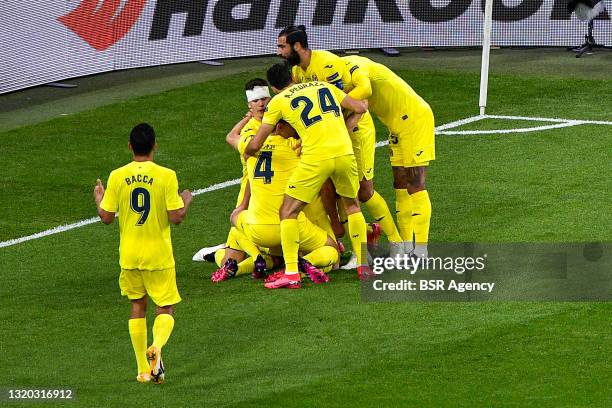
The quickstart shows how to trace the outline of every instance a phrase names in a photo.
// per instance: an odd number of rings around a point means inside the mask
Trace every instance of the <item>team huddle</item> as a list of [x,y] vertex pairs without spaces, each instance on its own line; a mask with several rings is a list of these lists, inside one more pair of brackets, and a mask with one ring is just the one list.
[[[229,133],[226,140],[242,157],[243,175],[239,196],[230,217],[231,226],[226,243],[210,254],[199,250],[193,260],[214,260],[219,266],[210,279],[218,283],[244,273],[263,280],[266,289],[301,288],[303,277],[317,284],[329,282],[328,272],[339,267],[340,255],[345,249],[339,238],[345,236],[349,240],[353,256],[343,269],[356,269],[360,281],[371,278],[366,242],[377,240],[382,232],[386,235],[392,256],[426,257],[431,213],[431,205],[425,185],[428,163],[435,159],[434,119],[431,108],[407,83],[385,66],[360,56],[341,57],[326,51],[310,50],[304,26],[290,26],[278,35],[278,53],[285,61],[267,69],[267,80],[253,79],[245,85],[249,113]],[[180,301],[176,281],[169,223],[181,223],[192,197],[188,190],[179,195],[175,172],[152,163],[155,140],[153,129],[142,123],[131,131],[130,146],[134,154],[134,162],[110,173],[107,190],[99,180],[93,193],[102,222],[111,223],[119,210],[120,238],[121,292],[133,302],[129,328],[138,366],[137,381],[163,383],[165,371],[160,352],[170,336],[174,323],[173,306]],[[376,134],[372,113],[389,129],[389,148],[396,195],[396,223],[385,200],[373,187]],[[157,315],[153,328],[153,344],[147,348],[146,306],[148,294],[157,306]],[[376,222],[368,225],[360,209],[362,203]]]

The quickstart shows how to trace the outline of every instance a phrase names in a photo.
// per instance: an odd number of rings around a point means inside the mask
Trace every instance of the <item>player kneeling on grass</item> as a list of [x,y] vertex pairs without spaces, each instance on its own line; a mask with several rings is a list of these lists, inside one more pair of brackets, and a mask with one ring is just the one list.
[[[282,121],[276,127],[275,134],[269,137],[261,150],[247,160],[247,172],[249,180],[249,187],[242,203],[231,215],[231,221],[236,230],[232,236],[251,257],[258,259],[260,255],[257,251],[257,247],[276,249],[281,248],[279,211],[283,202],[285,189],[289,180],[300,161],[295,148],[297,142],[295,130]],[[300,251],[307,254],[298,261],[300,272],[305,273],[314,283],[322,283],[328,281],[328,277],[316,267],[326,268],[336,263],[338,259],[337,244],[326,232],[309,221],[302,212],[298,217],[298,228],[300,232]],[[225,280],[221,278],[232,274],[236,264],[234,260],[229,261],[213,275],[213,279]],[[238,150],[243,153],[249,140],[242,140]],[[301,286],[297,283],[294,287]]]
[[[171,335],[174,325],[174,305],[181,301],[176,282],[175,263],[172,250],[170,224],[180,224],[185,217],[192,198],[191,192],[185,189],[179,196],[176,172],[153,163],[153,154],[156,147],[154,129],[145,123],[135,126],[130,135],[129,147],[133,154],[133,162],[111,172],[106,191],[99,178],[94,189],[94,196],[99,216],[103,223],[110,224],[114,221],[115,213],[119,210],[120,238],[119,254],[121,270],[119,281],[121,293],[131,300],[131,314],[129,322],[129,331],[138,367],[138,382],[164,382],[165,369],[161,357],[161,351]],[[157,306],[153,332],[153,344],[147,348],[147,329],[146,322],[147,294]]]
[[[302,141],[302,150],[299,163],[288,182],[280,212],[281,224],[281,237],[286,266],[285,276],[267,285],[271,289],[289,287],[299,283],[300,277],[298,270],[298,250],[301,239],[298,217],[301,210],[317,196],[326,180],[331,178],[339,194],[342,198],[348,217],[351,243],[355,254],[363,264],[357,267],[359,279],[367,279],[372,275],[369,267],[361,256],[362,244],[366,242],[366,224],[357,199],[359,184],[357,166],[350,137],[347,128],[347,122],[352,127],[351,119],[358,120],[360,115],[367,111],[367,102],[356,101],[332,85],[320,82],[310,82],[303,84],[294,84],[288,66],[283,64],[276,64],[267,71],[267,78],[276,94],[269,103],[258,132],[245,148],[245,155],[254,155],[265,146],[266,140],[281,119],[287,121],[298,133]],[[341,113],[341,107],[354,112],[346,120]]]
[[[248,81],[245,85],[245,89],[248,111],[244,118],[235,125],[226,136],[226,141],[233,149],[238,150],[238,145],[241,140],[252,138],[258,130],[266,107],[270,99],[268,84],[264,79],[255,78]],[[221,268],[229,258],[238,261],[238,267],[236,275],[251,274],[255,278],[261,277],[267,269],[272,268],[272,261],[268,256],[258,262],[255,258],[249,257],[245,258],[240,248],[236,248],[236,244],[232,236],[234,228],[232,227],[224,244],[200,249],[193,257],[193,261],[208,261],[216,263]],[[247,188],[248,180],[245,160],[241,155],[242,177],[236,207],[238,207],[242,201]]]

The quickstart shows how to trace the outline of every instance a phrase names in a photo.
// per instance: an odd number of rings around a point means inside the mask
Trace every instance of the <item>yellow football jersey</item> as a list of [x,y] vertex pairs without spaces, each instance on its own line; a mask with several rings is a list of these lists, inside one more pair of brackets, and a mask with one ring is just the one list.
[[244,153],[244,149],[248,143],[255,135],[261,126],[261,122],[257,119],[253,117],[248,121],[240,132],[240,136],[238,144],[238,149],[240,156],[242,167],[242,177],[239,194],[237,198],[236,207],[240,205],[244,197],[244,194],[248,178],[246,162],[243,155]]
[[[314,50],[311,54],[311,59],[308,67],[305,72],[300,66],[293,66],[292,70],[292,74],[294,82],[299,83],[314,81],[326,82],[334,85],[356,99],[367,99],[359,96],[363,91],[359,89],[354,89],[357,85],[353,83],[346,61],[334,54],[330,52],[322,50]],[[369,111],[362,115],[362,117],[359,122],[359,127],[365,128],[374,126]],[[353,140],[353,146],[359,145],[359,140]],[[351,112],[343,111],[345,116]]]
[[120,236],[120,266],[124,269],[159,270],[174,267],[175,263],[173,256],[170,227],[167,211],[176,210],[184,207],[184,203],[178,192],[178,181],[174,171],[156,164],[150,161],[142,162],[135,161],[111,172],[106,190],[100,207],[109,212],[119,212]]
[[292,66],[292,75],[295,83],[300,83],[318,81],[331,83],[348,94],[353,88],[349,72],[345,62],[338,56],[330,52],[322,50],[315,50],[311,52],[311,57],[309,65],[305,71],[299,66]]
[[371,96],[363,95],[369,101],[369,110],[378,116],[381,121],[393,134],[398,134],[405,128],[408,118],[419,117],[430,111],[429,105],[401,78],[387,67],[363,57],[357,56],[347,56],[341,58],[345,61],[351,77],[351,82],[358,87],[360,82],[369,79],[371,86]]
[[287,182],[300,160],[295,150],[298,140],[292,138],[286,139],[280,136],[274,135],[268,137],[265,143],[256,156],[248,158],[247,165],[251,194],[246,222],[250,224],[280,224],[279,211],[284,198]]
[[345,155],[353,154],[352,145],[341,111],[341,101],[347,96],[344,92],[332,85],[321,82],[308,82],[290,86],[272,98],[267,107],[262,122],[274,126],[282,118],[296,130],[302,141],[301,159],[308,162],[315,162]]

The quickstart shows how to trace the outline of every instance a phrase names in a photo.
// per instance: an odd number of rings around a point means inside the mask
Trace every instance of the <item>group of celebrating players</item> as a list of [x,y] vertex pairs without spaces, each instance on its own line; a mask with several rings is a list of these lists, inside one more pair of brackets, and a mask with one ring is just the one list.
[[[340,252],[344,250],[338,238],[347,234],[355,257],[344,268],[356,268],[360,279],[368,279],[371,275],[365,244],[369,234],[374,240],[384,231],[390,244],[390,256],[403,255],[426,258],[431,206],[425,185],[427,165],[435,158],[434,120],[431,108],[407,83],[385,66],[360,56],[339,57],[329,52],[309,49],[307,35],[303,26],[290,26],[278,35],[278,54],[287,61],[268,68],[267,80],[253,79],[244,86],[250,113],[228,133],[227,140],[242,156],[243,176],[239,197],[230,218],[232,224],[227,241],[212,256],[219,266],[211,278],[216,283],[240,274],[252,273],[253,277],[264,279],[266,288],[301,288],[302,273],[316,284],[329,281],[326,272],[338,266]],[[185,217],[193,196],[187,189],[179,194],[176,172],[152,162],[156,146],[154,129],[144,122],[131,129],[129,147],[133,153],[132,162],[111,172],[106,189],[100,179],[95,183],[94,194],[98,214],[103,223],[112,224],[118,211],[120,230],[119,262],[121,267],[119,282],[121,291],[131,302],[129,330],[138,368],[138,382],[164,382],[165,370],[160,353],[174,329],[174,306],[181,301],[176,282],[175,263],[170,236],[170,223],[179,224]],[[374,189],[375,128],[371,112],[389,129],[389,146],[396,196],[396,225],[385,200]],[[156,304],[156,315],[153,327],[153,343],[147,347],[147,295]],[[359,206],[361,201],[377,223],[368,226]],[[194,256],[194,261],[204,258],[204,248]],[[284,263],[277,273],[267,273]],[[271,97],[269,86],[276,95]]]
[[[343,269],[356,268],[360,279],[367,279],[371,274],[364,248],[367,238],[376,240],[382,231],[389,241],[391,256],[399,254],[426,257],[431,210],[431,205],[425,185],[427,166],[435,157],[434,120],[431,108],[407,83],[385,66],[360,56],[340,57],[328,51],[310,50],[304,26],[290,26],[278,35],[278,54],[287,62],[274,65],[267,72],[267,80],[253,79],[245,85],[249,113],[228,133],[227,140],[242,156],[243,177],[236,207],[231,216],[232,227],[226,243],[205,258],[208,247],[194,254],[194,260],[214,260],[220,268],[211,276],[214,283],[250,272],[254,278],[264,278],[266,288],[300,288],[302,274],[316,283],[328,282],[326,272],[337,266],[343,246],[338,239],[346,234],[350,241],[354,256]],[[375,126],[370,112],[374,113],[389,130],[390,159],[393,170],[396,205],[397,227],[386,202],[374,188]],[[377,223],[367,225],[360,208],[361,201]],[[267,275],[282,254],[285,266],[281,271]],[[276,95],[271,98],[269,85]]]

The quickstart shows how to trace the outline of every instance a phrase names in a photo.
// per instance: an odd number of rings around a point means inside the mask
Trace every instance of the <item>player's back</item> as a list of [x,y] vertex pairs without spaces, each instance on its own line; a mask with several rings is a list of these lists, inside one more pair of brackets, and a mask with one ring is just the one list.
[[300,160],[295,150],[298,140],[291,138],[287,139],[277,135],[270,135],[255,157],[250,157],[247,161],[248,174],[251,192],[247,222],[253,224],[280,224],[279,214],[288,181]]
[[299,84],[293,84],[272,98],[266,109],[264,116],[263,123],[274,125],[282,118],[296,130],[302,141],[302,160],[310,162],[316,162],[353,153],[351,140],[341,112],[341,102],[347,95],[333,85],[321,82],[310,82]]
[[178,184],[175,172],[170,169],[160,166],[151,161],[138,162],[134,161],[112,172],[109,178],[109,188],[107,192],[115,192],[119,211],[120,235],[120,264],[123,269],[137,269],[156,270],[169,268],[174,266],[174,260],[172,251],[170,227],[167,211],[182,208],[183,204],[178,194]]
[[407,119],[414,116],[419,116],[430,109],[429,105],[405,81],[386,66],[361,56],[347,56],[342,58],[346,63],[351,76],[358,74],[359,69],[369,77],[372,88],[372,95],[368,98],[369,110],[377,115],[382,122],[394,133],[399,133]]

